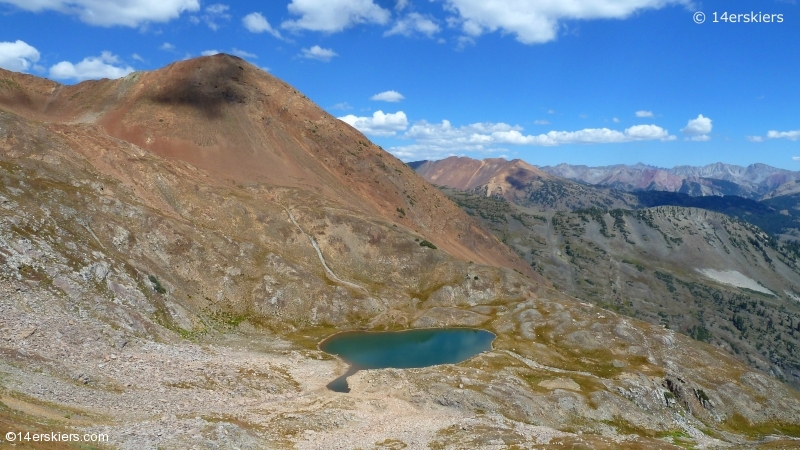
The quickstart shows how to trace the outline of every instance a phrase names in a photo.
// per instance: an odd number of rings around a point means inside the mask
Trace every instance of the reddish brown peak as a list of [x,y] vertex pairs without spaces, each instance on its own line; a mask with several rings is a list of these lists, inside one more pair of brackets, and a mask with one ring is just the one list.
[[464,190],[468,190],[494,182],[505,182],[508,178],[519,182],[526,183],[535,178],[549,179],[553,177],[519,159],[509,161],[502,158],[489,158],[482,160],[478,160],[466,157],[457,157],[453,156],[439,161],[429,161],[415,168],[418,173],[432,183]]
[[17,113],[22,110],[37,110],[42,108],[46,103],[48,98],[62,85],[53,81],[27,74],[9,71],[4,69],[0,69],[0,108]]
[[120,79],[87,82],[72,86],[49,84],[51,91],[29,96],[25,114],[44,121],[63,123],[64,128],[73,123],[94,123],[100,127],[77,127],[103,131],[113,137],[129,142],[166,159],[185,162],[203,170],[220,182],[253,185],[261,184],[307,190],[326,198],[329,202],[370,217],[380,217],[420,234],[445,251],[463,260],[513,268],[536,278],[528,265],[440,193],[397,160],[372,143],[358,131],[328,114],[288,84],[234,56],[220,54],[175,63],[155,71],[134,73]]

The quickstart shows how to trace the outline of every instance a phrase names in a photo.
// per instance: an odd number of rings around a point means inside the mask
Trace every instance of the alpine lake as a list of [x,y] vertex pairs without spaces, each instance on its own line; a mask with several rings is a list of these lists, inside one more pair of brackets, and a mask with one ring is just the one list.
[[360,370],[391,368],[403,369],[408,368],[418,368],[444,364],[454,364],[459,363],[485,351],[491,350],[495,335],[487,330],[463,328],[440,328],[436,329],[420,329],[392,332],[372,332],[358,331],[337,333],[323,340],[319,345],[320,350],[339,357],[350,365],[349,370],[326,386],[333,391],[346,393],[350,391],[346,378]]

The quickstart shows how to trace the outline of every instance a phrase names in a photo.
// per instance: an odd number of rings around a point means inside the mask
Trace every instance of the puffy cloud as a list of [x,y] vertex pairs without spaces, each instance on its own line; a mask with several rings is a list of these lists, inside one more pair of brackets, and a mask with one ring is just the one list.
[[84,22],[92,25],[107,26],[122,26],[137,27],[148,22],[167,22],[178,17],[183,13],[197,11],[201,8],[198,0],[0,0],[0,3],[7,3],[28,11],[37,12],[48,10],[77,15]]
[[131,56],[132,59],[139,61],[139,62],[146,63],[146,62],[143,57],[136,53],[133,53]]
[[407,7],[409,2],[407,1],[409,0],[398,0],[396,1],[395,10],[400,11],[401,11]]
[[318,45],[316,45],[308,49],[303,48],[301,54],[303,58],[320,60],[320,61],[327,62],[329,61],[334,57],[339,55],[331,49],[327,49],[323,48]]
[[654,117],[654,116],[653,112],[649,111],[642,110],[635,112],[636,117],[643,118],[650,118]]
[[446,8],[456,15],[454,22],[460,24],[462,31],[469,36],[476,37],[484,33],[500,30],[505,33],[515,34],[517,40],[525,44],[544,43],[555,39],[561,26],[560,22],[564,20],[617,19],[625,19],[640,10],[661,8],[673,4],[691,5],[691,0],[564,0],[553,1],[510,0],[500,1],[470,0],[445,0]]
[[404,136],[419,140],[438,141],[443,144],[448,140],[455,145],[466,144],[503,144],[549,146],[553,146],[565,144],[590,144],[627,142],[645,140],[671,140],[668,131],[655,125],[637,125],[622,131],[611,130],[607,128],[594,129],[590,128],[577,131],[551,131],[545,134],[533,135],[522,135],[522,127],[499,123],[478,123],[456,128],[451,125],[449,121],[445,120],[440,124],[430,124],[423,122],[413,125]]
[[796,161],[800,161],[800,156],[794,156],[793,155],[792,160]]
[[411,36],[416,33],[422,34],[432,39],[432,37],[441,30],[438,24],[433,20],[418,13],[411,13],[396,21],[393,27],[384,33],[384,36],[398,35]]
[[620,122],[619,118],[615,117],[611,120],[615,123],[619,123]]
[[259,12],[254,12],[245,16],[242,20],[244,27],[249,31],[253,33],[261,33],[265,32],[270,34],[277,38],[281,38],[280,33],[272,27],[264,16]]
[[385,91],[374,95],[369,99],[375,101],[395,102],[399,102],[404,100],[404,96],[398,92],[393,90],[388,90],[390,91]]
[[787,132],[781,132],[772,130],[767,133],[767,139],[783,139],[781,138],[788,139],[794,141],[800,139],[800,130],[789,131]]
[[666,141],[676,140],[675,136],[670,135],[667,130],[655,125],[636,125],[621,131],[604,128],[595,129],[591,128],[575,131],[553,131],[537,135],[524,135],[522,127],[501,123],[476,123],[455,128],[449,121],[445,120],[438,124],[434,124],[423,121],[414,124],[400,137],[416,141],[411,145],[391,148],[392,153],[402,158],[410,158],[451,155],[455,152],[471,152],[490,153],[503,151],[502,145],[553,146],[572,144],[599,144],[657,140]]
[[367,135],[378,136],[394,136],[400,131],[406,130],[408,123],[407,117],[403,111],[399,111],[396,113],[385,114],[381,111],[376,111],[372,117],[358,117],[354,115],[348,115],[343,117],[339,117],[339,119],[350,125]]
[[301,17],[296,20],[283,22],[281,26],[286,29],[319,31],[331,33],[339,32],[353,25],[361,23],[369,23],[386,24],[390,20],[391,12],[377,5],[371,0],[293,0],[288,6],[289,13]]
[[108,51],[103,51],[99,57],[88,57],[76,64],[66,61],[60,62],[52,66],[49,70],[50,76],[55,79],[60,79],[81,81],[89,79],[98,79],[105,78],[114,79],[124,77],[135,70],[129,66],[121,66],[119,58]]
[[214,49],[210,50],[206,50],[201,52],[201,55],[204,56],[211,56],[216,55],[220,53],[218,50]]
[[165,51],[175,51],[176,47],[172,44],[167,42],[165,42],[158,48]]
[[40,54],[37,49],[23,41],[19,40],[13,42],[0,42],[0,67],[11,71],[24,72],[31,68],[40,58]]
[[800,139],[800,130],[788,131],[783,132],[774,130],[769,130],[766,136],[746,136],[746,139],[752,142],[763,142],[769,139],[788,139],[794,141]]
[[699,114],[697,118],[689,120],[686,127],[680,130],[682,133],[687,136],[686,140],[697,141],[706,141],[710,140],[709,134],[713,128],[711,119]]

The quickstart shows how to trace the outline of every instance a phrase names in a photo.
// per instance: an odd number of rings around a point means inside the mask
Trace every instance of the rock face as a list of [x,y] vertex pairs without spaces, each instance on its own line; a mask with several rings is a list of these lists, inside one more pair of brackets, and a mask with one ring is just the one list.
[[[175,64],[161,71],[67,87],[25,75],[0,73],[0,278],[0,421],[10,429],[107,433],[114,448],[488,448],[544,446],[670,448],[674,445],[759,444],[764,429],[789,445],[800,416],[798,393],[706,344],[575,300],[556,290],[540,276],[525,276],[527,265],[425,181],[351,129],[320,112],[298,92],[238,59],[222,55]],[[323,388],[347,369],[343,363],[318,350],[316,343],[336,330],[477,324],[498,334],[493,350],[461,364],[410,370],[361,371],[350,377],[351,394],[337,394]],[[420,245],[426,239],[439,249]]]

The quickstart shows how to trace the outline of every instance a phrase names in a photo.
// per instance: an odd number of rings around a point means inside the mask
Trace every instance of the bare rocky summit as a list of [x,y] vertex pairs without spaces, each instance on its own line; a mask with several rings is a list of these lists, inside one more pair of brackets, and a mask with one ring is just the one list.
[[[70,86],[4,71],[0,74],[0,422],[5,430],[107,432],[110,448],[643,448],[793,446],[800,421],[800,397],[795,390],[713,347],[663,328],[596,307],[562,293],[434,187],[351,128],[324,113],[291,87],[235,57],[219,55],[177,63],[158,71]],[[368,370],[350,376],[350,394],[329,392],[324,386],[346,370],[345,363],[318,350],[317,341],[338,330],[445,326],[479,326],[497,333],[494,349],[463,363],[408,370]],[[427,239],[439,249],[419,245]]]

